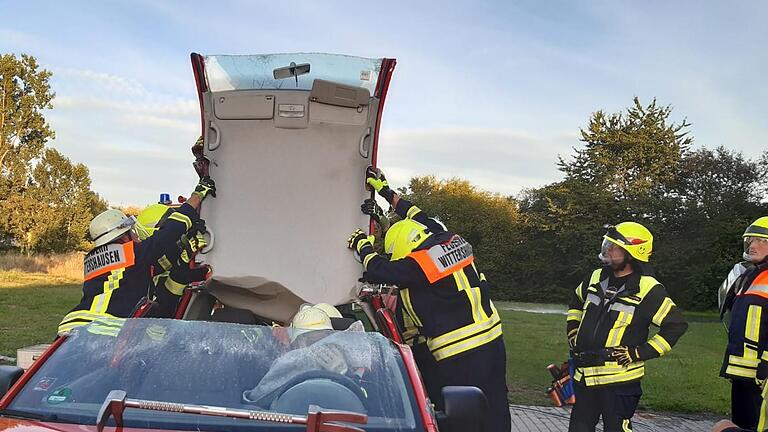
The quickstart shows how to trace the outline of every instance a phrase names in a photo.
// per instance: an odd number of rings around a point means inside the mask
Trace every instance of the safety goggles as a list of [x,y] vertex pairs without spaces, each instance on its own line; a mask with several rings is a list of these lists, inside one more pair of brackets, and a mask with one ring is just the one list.
[[610,260],[608,256],[609,251],[613,248],[621,247],[615,243],[605,238],[602,243],[601,247],[601,251],[598,257],[602,262],[608,263]]
[[749,237],[744,237],[744,251],[745,253],[749,253],[749,249],[753,244],[757,243],[768,244],[768,238],[767,238],[748,236]]
[[623,235],[618,231],[614,225],[609,224],[605,224],[603,228],[607,230],[605,236],[621,242],[626,245],[628,245],[632,243]]

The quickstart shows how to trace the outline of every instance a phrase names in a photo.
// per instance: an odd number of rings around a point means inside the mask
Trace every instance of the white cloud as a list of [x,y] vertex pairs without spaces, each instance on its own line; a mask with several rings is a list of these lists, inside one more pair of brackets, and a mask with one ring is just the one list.
[[99,111],[108,110],[126,113],[152,113],[150,114],[184,117],[199,115],[198,101],[194,100],[181,100],[148,102],[132,100],[120,100],[109,97],[80,96],[76,97],[66,96],[57,96],[53,101],[55,109],[70,109],[86,111]]
[[188,194],[194,186],[196,175],[191,166],[193,159],[190,148],[200,131],[198,100],[166,94],[164,88],[156,89],[140,80],[89,69],[53,68],[57,95],[53,102],[54,106],[48,117],[56,133],[56,138],[51,144],[76,162],[84,162],[90,169],[93,189],[113,204],[142,205],[156,200],[159,193]]
[[84,69],[62,68],[53,68],[53,74],[59,79],[81,81],[90,86],[96,86],[107,91],[120,94],[126,94],[132,96],[146,96],[150,94],[143,85],[135,79],[131,79],[111,74]]

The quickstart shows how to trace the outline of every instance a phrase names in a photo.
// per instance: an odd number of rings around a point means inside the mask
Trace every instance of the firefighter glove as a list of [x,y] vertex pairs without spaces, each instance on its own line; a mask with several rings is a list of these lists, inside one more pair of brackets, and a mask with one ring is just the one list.
[[366,246],[373,246],[374,236],[370,236],[365,234],[362,230],[358,229],[350,236],[347,242],[348,247],[360,253],[361,249]]
[[380,169],[369,166],[366,172],[366,183],[377,192],[381,192],[385,188],[390,188],[384,174]]
[[636,362],[640,360],[638,352],[636,347],[619,346],[614,348],[610,355],[613,360],[617,362],[620,366],[625,367],[629,366],[631,363]]
[[373,189],[381,196],[391,203],[395,194],[390,188],[384,174],[380,169],[369,166],[366,172],[366,183],[368,187]]
[[189,232],[184,234],[179,241],[179,247],[181,251],[180,257],[183,263],[189,263],[193,255],[200,250],[207,246],[207,242],[203,234],[199,232]]
[[204,144],[204,139],[202,135],[201,135],[196,141],[192,148],[193,148],[193,151],[198,150],[202,151]]
[[214,180],[208,176],[206,176],[201,178],[198,184],[193,193],[199,196],[202,201],[209,195],[216,197],[216,188]]
[[384,217],[384,213],[382,209],[376,202],[374,198],[370,198],[365,200],[361,206],[362,213],[373,217],[376,221],[380,223],[382,218]]

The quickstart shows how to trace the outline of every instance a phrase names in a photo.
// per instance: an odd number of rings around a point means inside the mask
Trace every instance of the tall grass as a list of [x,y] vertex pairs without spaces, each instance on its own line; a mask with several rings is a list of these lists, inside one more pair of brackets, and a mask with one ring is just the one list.
[[19,273],[41,273],[66,279],[77,280],[82,280],[83,274],[83,258],[84,254],[80,252],[74,252],[62,254],[43,255],[37,254],[33,255],[29,255],[13,252],[7,252],[5,253],[0,253],[0,271]]

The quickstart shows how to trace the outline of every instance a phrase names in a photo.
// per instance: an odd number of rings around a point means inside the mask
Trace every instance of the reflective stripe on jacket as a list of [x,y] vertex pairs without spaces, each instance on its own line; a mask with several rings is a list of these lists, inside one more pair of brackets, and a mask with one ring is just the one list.
[[736,294],[731,309],[731,321],[728,331],[728,342],[720,375],[727,378],[752,380],[756,377],[763,379],[768,378],[768,351],[766,347],[768,343],[768,312],[766,308],[768,304],[768,264],[762,264],[748,270],[737,281]]
[[419,341],[419,336],[426,338],[426,343],[435,359],[439,361],[461,355],[490,342],[502,336],[502,327],[498,312],[489,298],[489,286],[484,275],[477,270],[469,243],[457,235],[449,232],[408,201],[401,198],[395,210],[403,218],[410,218],[426,226],[432,234],[420,247],[403,259],[392,261],[375,253],[371,246],[363,247],[360,252],[365,271],[365,277],[370,281],[397,285],[400,289],[399,321],[404,328],[406,340]]
[[[149,292],[152,283],[151,266],[161,258],[177,248],[176,241],[192,226],[193,222],[199,219],[196,211],[188,204],[184,204],[166,220],[162,227],[145,240],[138,243],[110,244],[105,246],[114,245],[129,248],[132,259],[125,260],[112,256],[109,261],[102,259],[93,260],[96,254],[112,255],[117,248],[101,247],[93,249],[85,258],[87,279],[83,284],[83,294],[79,303],[64,317],[59,325],[58,333],[63,334],[99,318],[111,319],[116,318],[127,318],[141,299]],[[99,271],[93,272],[94,265],[104,267]]]
[[[614,361],[601,360],[592,365],[577,368],[573,378],[589,386],[599,386],[640,380],[644,375],[644,361],[664,355],[670,351],[679,338],[687,330],[687,324],[681,312],[667,294],[665,288],[652,276],[635,271],[627,277],[624,287],[611,299],[606,298],[604,291],[608,286],[611,268],[596,269],[577,288],[569,304],[566,331],[570,338],[575,337],[574,352],[595,352],[618,346],[636,347],[640,360],[624,368]],[[650,324],[661,328],[657,334],[648,340]]]

